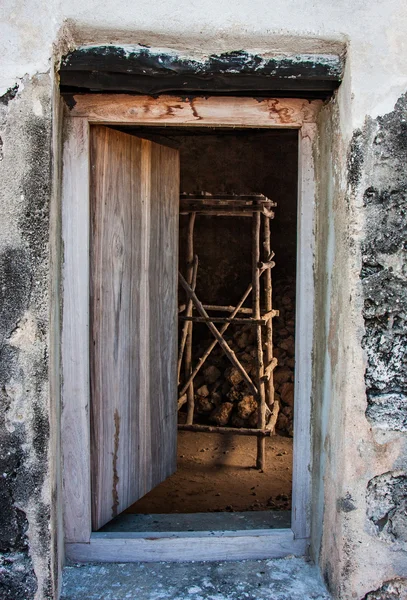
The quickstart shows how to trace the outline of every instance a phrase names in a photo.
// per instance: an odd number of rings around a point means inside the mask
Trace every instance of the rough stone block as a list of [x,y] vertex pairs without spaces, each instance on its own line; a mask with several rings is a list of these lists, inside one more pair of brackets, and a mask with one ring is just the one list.
[[403,600],[407,598],[407,579],[400,578],[387,581],[379,588],[374,591],[372,591],[365,595],[362,600]]
[[367,505],[367,515],[369,519],[374,526],[373,530],[374,534],[382,540],[393,545],[394,550],[397,548],[407,550],[407,475],[402,472],[388,472],[373,478],[368,484],[366,497]]
[[228,424],[233,408],[233,404],[229,402],[223,403],[214,410],[210,416],[210,420],[215,423],[219,426],[224,426]]

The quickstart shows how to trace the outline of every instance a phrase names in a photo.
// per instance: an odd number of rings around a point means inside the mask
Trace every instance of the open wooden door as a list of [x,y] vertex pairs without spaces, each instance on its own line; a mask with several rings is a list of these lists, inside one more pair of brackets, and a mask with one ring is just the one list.
[[173,473],[176,468],[176,432],[177,390],[176,371],[179,169],[179,156],[176,150],[102,126],[91,126],[91,280],[90,284],[91,336],[91,451],[92,527],[97,530]]

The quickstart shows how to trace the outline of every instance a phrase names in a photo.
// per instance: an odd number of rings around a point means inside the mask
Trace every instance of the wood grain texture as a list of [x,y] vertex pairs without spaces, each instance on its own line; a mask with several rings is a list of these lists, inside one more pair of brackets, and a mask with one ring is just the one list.
[[215,560],[243,560],[285,557],[291,555],[302,556],[306,554],[308,544],[306,540],[295,540],[292,531],[288,529],[269,530],[206,532],[161,533],[154,532],[136,533],[121,533],[117,532],[92,534],[90,544],[67,544],[67,557],[73,561],[120,562],[128,562],[143,561],[147,562],[164,561],[173,562]]
[[96,530],[130,505],[176,470],[176,294],[177,288],[179,167],[177,151],[101,126],[91,127],[91,216],[91,339],[92,349],[91,372],[91,441],[92,527]]
[[307,124],[299,131],[299,166],[298,173],[299,183],[297,229],[297,279],[296,284],[297,294],[295,350],[295,364],[294,442],[293,455],[292,528],[296,538],[308,538],[310,534],[311,506],[311,442],[312,438],[311,425],[312,361],[314,318],[314,253],[315,235],[314,231],[315,189],[313,154],[313,145],[317,130],[315,124]]
[[135,96],[123,94],[85,94],[74,96],[74,104],[70,112],[71,117],[86,117],[92,123],[142,124],[146,125],[211,126],[269,127],[290,128],[301,127],[303,123],[315,122],[323,101],[318,100],[311,101],[293,98],[269,98],[261,100],[253,98],[235,97],[207,97],[185,98],[170,96]]
[[69,542],[85,542],[89,540],[91,531],[90,474],[89,391],[89,264],[88,260],[89,246],[89,126],[85,119],[66,121],[63,156],[62,203],[62,232],[64,248],[63,285],[62,361],[63,381],[62,390],[61,433],[63,470],[63,506],[65,539]]
[[[67,116],[63,160],[63,179],[62,222],[64,249],[63,281],[64,289],[62,347],[63,387],[62,430],[64,527],[69,554],[72,548],[87,548],[91,533],[90,453],[88,408],[89,404],[89,262],[88,253],[89,209],[88,126],[87,111],[91,111],[94,102],[96,116],[90,116],[91,121],[109,122],[105,118],[111,114],[113,122],[120,123],[202,125],[255,127],[260,126],[268,127],[281,126],[277,114],[269,118],[263,104],[254,99],[240,112],[233,107],[243,102],[241,98],[223,98],[222,114],[229,110],[231,115],[227,123],[223,123],[223,117],[215,114],[200,119],[200,114],[194,117],[191,105],[178,108],[165,101],[154,109],[153,115],[148,108],[146,117],[142,113],[143,98],[137,99],[137,112],[133,115],[131,103],[135,98],[122,95],[105,97],[107,110],[100,110],[99,95],[76,97],[77,105]],[[308,291],[297,299],[298,334],[296,339],[295,422],[293,496],[293,531],[296,539],[309,536],[310,508],[310,470],[311,462],[310,411],[313,304],[313,247],[314,243],[313,218],[315,189],[312,152],[312,145],[316,130],[315,120],[321,103],[299,100],[302,107],[309,105],[310,112],[299,112],[297,125],[294,118],[286,127],[301,127],[300,134],[299,202],[298,221],[299,229],[297,287]],[[293,100],[280,99],[273,109],[288,107]],[[261,115],[251,109],[257,105],[262,105]],[[215,111],[215,103],[221,100],[211,98],[211,110]],[[122,98],[126,100],[123,108],[119,105]],[[177,116],[173,121],[172,109]]]

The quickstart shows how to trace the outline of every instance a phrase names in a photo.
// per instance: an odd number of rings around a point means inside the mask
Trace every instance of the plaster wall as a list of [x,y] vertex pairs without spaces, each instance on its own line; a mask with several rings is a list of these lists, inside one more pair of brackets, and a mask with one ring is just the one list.
[[[134,3],[124,0],[101,3],[77,1],[5,0],[1,6],[0,41],[0,152],[1,210],[0,263],[2,314],[0,328],[1,338],[0,437],[2,525],[0,575],[0,598],[56,598],[58,585],[57,511],[58,451],[58,309],[61,298],[57,298],[59,266],[63,249],[58,248],[58,147],[59,125],[54,66],[64,52],[81,44],[143,44],[176,50],[194,57],[241,49],[261,54],[347,52],[344,82],[321,114],[315,154],[316,164],[317,317],[315,327],[313,415],[314,446],[312,551],[336,598],[402,598],[407,576],[403,494],[406,478],[406,436],[403,418],[388,418],[405,410],[405,255],[406,234],[404,220],[406,189],[405,161],[407,66],[407,6],[403,0],[345,0],[341,2],[284,0],[267,3],[257,0],[193,1],[173,0]],[[376,349],[386,347],[375,364]],[[382,234],[394,244],[379,243]],[[388,222],[380,219],[384,213],[393,215]]]

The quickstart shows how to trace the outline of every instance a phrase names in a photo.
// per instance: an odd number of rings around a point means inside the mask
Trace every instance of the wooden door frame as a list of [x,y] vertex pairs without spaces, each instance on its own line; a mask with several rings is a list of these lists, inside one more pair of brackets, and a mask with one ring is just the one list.
[[[196,97],[192,99],[169,96],[150,97],[121,94],[87,94],[71,97],[65,110],[64,129],[62,187],[63,287],[62,358],[62,404],[61,419],[64,531],[67,555],[74,560],[196,560],[274,557],[305,553],[310,535],[311,472],[311,406],[314,303],[314,246],[315,192],[313,146],[317,130],[316,120],[323,101],[287,98]],[[297,129],[299,137],[298,176],[297,291],[296,306],[294,440],[292,519],[291,529],[241,532],[222,532],[212,537],[203,532],[194,535],[154,534],[154,538],[139,534],[111,534],[91,533],[90,445],[89,322],[89,188],[90,176],[89,153],[89,129],[92,124],[194,127],[198,126]]]

